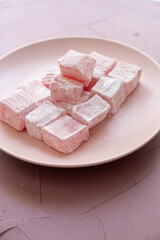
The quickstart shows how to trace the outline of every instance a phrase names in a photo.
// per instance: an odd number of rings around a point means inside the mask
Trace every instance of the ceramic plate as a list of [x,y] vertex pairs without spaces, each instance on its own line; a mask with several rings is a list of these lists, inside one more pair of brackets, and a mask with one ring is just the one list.
[[45,71],[53,66],[59,57],[63,56],[70,48],[81,52],[88,53],[94,50],[104,55],[112,57],[142,66],[142,75],[140,83],[138,87],[129,97],[114,117],[108,117],[101,123],[90,131],[90,136],[89,141],[82,144],[76,151],[69,155],[64,155],[50,148],[43,142],[30,137],[25,131],[19,133],[4,123],[0,122],[0,149],[5,152],[19,159],[36,164],[57,167],[80,167],[96,165],[109,162],[118,159],[131,153],[138,149],[148,142],[158,133],[160,124],[160,113],[159,109],[160,97],[160,68],[155,61],[138,50],[127,45],[117,42],[108,40],[89,38],[74,37],[68,38],[54,39],[35,43],[16,50],[3,57],[0,61],[0,97],[4,97],[15,89],[21,83],[41,78]]

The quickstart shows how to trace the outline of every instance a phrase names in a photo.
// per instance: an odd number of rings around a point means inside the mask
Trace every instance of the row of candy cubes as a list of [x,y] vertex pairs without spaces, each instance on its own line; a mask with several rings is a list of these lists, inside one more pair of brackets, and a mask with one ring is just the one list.
[[25,127],[31,136],[45,141],[48,145],[63,153],[68,154],[74,151],[81,143],[89,138],[89,129],[93,127],[103,120],[109,114],[115,114],[126,98],[135,88],[138,84],[141,73],[141,68],[135,65],[119,61],[113,58],[107,57],[95,52],[93,52],[89,55],[70,50],[62,58],[58,60],[59,66],[46,74],[41,81],[34,81],[24,84],[4,99],[0,100],[0,119],[19,131],[22,131]]

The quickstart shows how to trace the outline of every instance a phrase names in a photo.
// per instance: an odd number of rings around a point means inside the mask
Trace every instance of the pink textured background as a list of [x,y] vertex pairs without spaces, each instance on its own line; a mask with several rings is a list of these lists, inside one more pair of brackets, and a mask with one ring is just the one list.
[[[50,168],[28,164],[0,152],[0,240],[6,240],[45,240],[70,240],[74,239],[93,240],[115,240],[119,239],[126,240],[160,240],[160,135],[157,135],[151,142],[138,151],[120,160],[100,166],[80,169],[62,169]],[[111,1],[105,0],[9,0],[0,0],[0,56],[15,48],[33,41],[49,38],[77,35],[93,36],[119,40],[136,47],[147,53],[160,63],[160,2],[145,0],[117,0]]]

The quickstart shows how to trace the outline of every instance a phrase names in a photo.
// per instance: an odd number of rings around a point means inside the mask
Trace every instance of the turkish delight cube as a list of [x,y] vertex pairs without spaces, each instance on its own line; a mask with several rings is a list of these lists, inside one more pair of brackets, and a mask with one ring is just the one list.
[[58,66],[55,66],[53,69],[47,70],[46,74],[44,76],[41,80],[41,83],[46,87],[49,89],[50,89],[51,82],[54,77],[58,74],[60,74],[60,70]]
[[49,99],[50,97],[50,90],[46,88],[46,87],[42,85],[40,81],[36,80],[34,81],[29,82],[22,84],[24,85],[19,86],[18,88],[22,90],[32,97],[37,103],[39,105],[41,105],[44,101]]
[[69,116],[65,116],[51,123],[45,127],[43,129],[43,137],[45,142],[51,147],[65,154],[68,154],[72,152],[77,148],[78,148],[80,144],[84,141],[88,140],[89,136],[89,134],[88,127],[78,122]]
[[125,88],[127,96],[135,89],[139,82],[139,81],[141,74],[141,69],[140,67],[126,62],[120,61],[119,61],[115,67],[109,74],[108,76],[114,78],[119,79],[124,82],[125,86]]
[[97,94],[109,103],[111,108],[110,109],[109,113],[112,114],[116,114],[116,113],[126,98],[126,94],[124,86],[124,84],[122,81],[108,77],[102,77],[91,90],[92,95]]
[[22,131],[25,127],[25,116],[30,112],[37,108],[38,106],[35,100],[31,97],[25,92],[19,89],[13,92],[7,97],[1,100],[0,103],[0,119],[15,129],[19,131]]
[[91,80],[93,73],[94,68],[96,63],[96,60],[92,57],[86,54],[81,53],[73,50],[69,50],[62,58],[58,60],[58,61],[62,75],[75,79],[83,83],[86,88],[89,84]]
[[95,95],[87,101],[86,102],[74,107],[72,111],[72,117],[83,124],[87,125],[89,128],[89,129],[95,126],[99,123],[105,118],[108,113],[110,109],[110,105],[98,95]]
[[98,67],[95,67],[92,79],[91,80],[91,81],[87,87],[84,87],[84,90],[90,92],[92,88],[102,76],[105,76],[105,73],[103,69],[97,66]]
[[114,68],[117,62],[118,61],[114,58],[105,56],[94,51],[89,55],[92,57],[96,59],[96,64],[94,69],[92,78],[87,90],[90,90],[97,82],[102,76],[107,76],[110,71]]
[[70,116],[72,116],[72,111],[73,107],[85,102],[90,98],[91,94],[90,92],[84,91],[83,90],[81,97],[80,95],[79,101],[75,104],[73,104],[65,102],[56,102],[55,104],[60,107],[66,110],[67,114]]
[[55,105],[48,101],[45,101],[44,103],[34,110],[27,115],[26,114],[25,120],[26,128],[29,135],[36,138],[40,140],[43,140],[42,129],[43,127],[52,122],[58,119],[66,114],[66,111],[63,109]]
[[52,80],[51,85],[50,92],[51,90],[51,97],[53,100],[54,101],[61,101],[75,104],[76,103],[77,103],[82,93],[84,87],[83,84],[70,78],[62,76],[63,75],[56,75],[54,79]]
[[113,68],[114,68],[117,62],[117,59],[111,57],[105,56],[94,51],[89,55],[92,57],[96,59],[96,63],[95,70],[97,66],[98,67],[104,70],[106,76]]

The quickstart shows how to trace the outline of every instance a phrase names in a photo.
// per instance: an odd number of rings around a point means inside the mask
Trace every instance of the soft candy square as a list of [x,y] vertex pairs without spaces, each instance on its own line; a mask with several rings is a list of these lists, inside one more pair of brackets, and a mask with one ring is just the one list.
[[128,63],[121,61],[119,61],[115,67],[109,74],[108,76],[114,78],[119,79],[123,81],[125,85],[126,93],[128,95],[135,89],[139,82],[139,79],[141,75],[141,68],[138,66]]
[[81,53],[73,50],[69,50],[62,58],[58,60],[58,61],[62,75],[75,79],[83,83],[86,88],[89,84],[91,80],[93,73],[94,68],[96,63],[96,60],[90,56],[86,54]]
[[75,104],[76,103],[77,103],[82,93],[83,89],[83,84],[70,78],[62,76],[63,75],[56,75],[54,79],[52,80],[51,85],[50,92],[51,90],[51,97],[53,100],[54,101],[61,101]]
[[87,125],[90,128],[94,127],[96,125],[102,121],[106,116],[110,109],[110,105],[98,95],[95,95],[86,102],[74,107],[72,111],[72,115],[74,119],[75,119],[83,124]]
[[95,70],[97,66],[98,67],[104,70],[105,74],[107,75],[115,66],[117,62],[117,59],[111,57],[105,56],[94,51],[89,55],[92,57],[96,59],[96,63]]
[[91,90],[92,95],[97,94],[109,103],[111,108],[110,109],[109,113],[111,114],[115,114],[118,110],[119,108],[125,100],[126,98],[126,93],[123,82],[119,80],[107,77],[102,77]]
[[46,87],[49,89],[50,89],[51,82],[54,77],[59,74],[60,74],[60,70],[58,66],[56,66],[52,69],[48,70],[44,76],[41,80],[41,83]]
[[22,90],[28,94],[36,101],[38,105],[40,105],[46,100],[50,98],[50,93],[49,89],[48,89],[44,86],[42,85],[40,81],[36,80],[34,81],[28,82],[18,87],[18,88]]
[[89,134],[88,127],[78,122],[67,115],[63,117],[50,124],[43,128],[43,137],[45,142],[51,147],[65,154],[68,154],[72,152],[84,141],[88,140],[89,136]]
[[25,92],[19,89],[10,94],[10,96],[9,96],[4,99],[0,101],[0,120],[4,121],[5,122],[12,127],[19,131],[22,131],[25,127],[25,116],[30,112],[36,108],[38,107],[38,106],[33,98],[31,97]]
[[103,69],[99,67],[95,67],[92,79],[91,80],[91,81],[88,86],[84,88],[84,90],[90,92],[92,88],[102,76],[105,76],[105,73]]
[[66,110],[67,114],[71,116],[72,116],[72,111],[73,107],[85,102],[90,98],[91,94],[90,92],[84,91],[83,90],[81,97],[80,95],[79,101],[75,104],[73,104],[65,102],[56,102],[55,104],[60,107]]
[[28,114],[25,118],[26,128],[29,135],[36,138],[40,140],[43,140],[42,129],[43,127],[52,122],[58,119],[66,114],[66,111],[63,109],[55,105],[48,101],[45,101],[44,103],[34,110]]
[[118,61],[114,58],[108,57],[93,51],[90,55],[92,57],[96,59],[96,64],[94,69],[92,78],[87,90],[89,91],[97,82],[102,76],[107,76],[110,71],[114,68],[117,62]]

